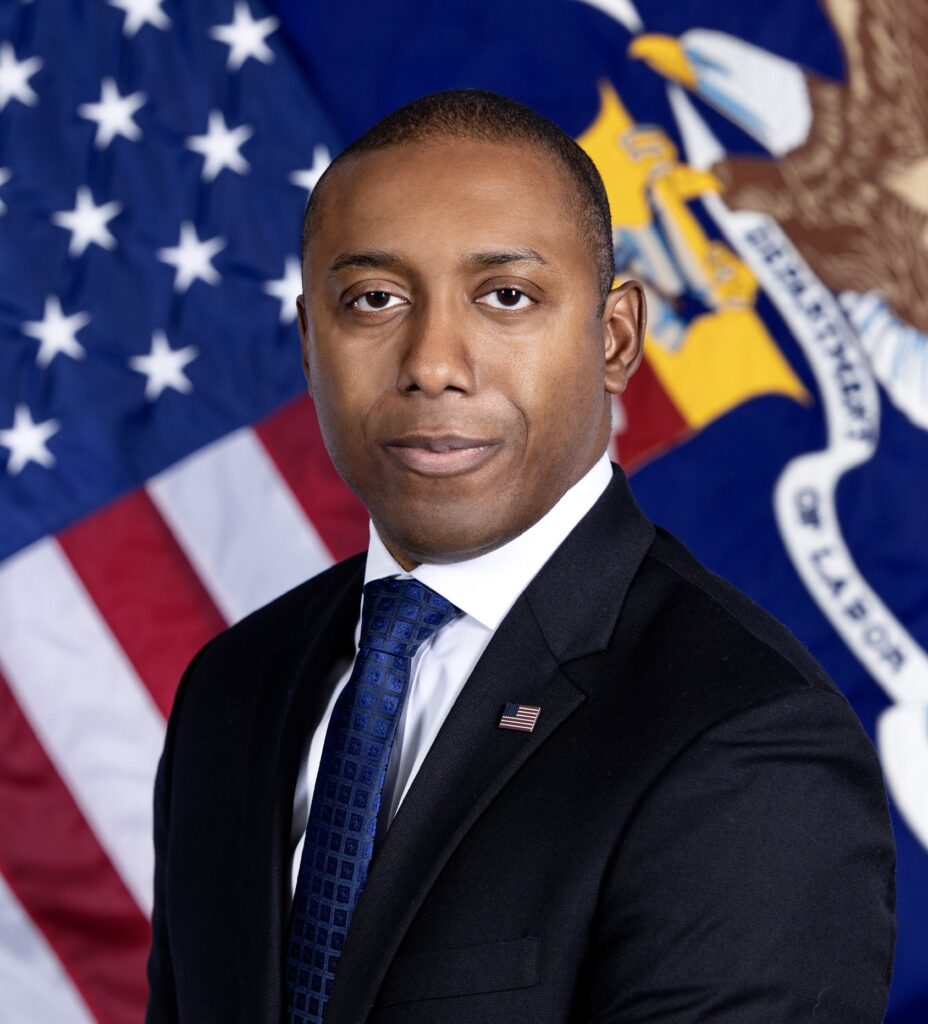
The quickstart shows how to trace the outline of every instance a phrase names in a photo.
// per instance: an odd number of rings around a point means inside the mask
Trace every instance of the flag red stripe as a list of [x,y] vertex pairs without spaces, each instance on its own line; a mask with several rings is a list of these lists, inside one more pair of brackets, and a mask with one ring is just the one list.
[[164,715],[168,715],[178,681],[187,663],[200,647],[224,627],[225,622],[148,495],[141,489],[120,499],[62,532],[57,538],[90,595]]
[[5,679],[0,675],[0,835],[0,868],[14,894],[51,946],[100,1024],[136,1024],[143,1019],[147,993],[145,966],[150,938],[149,924],[123,884],[22,713]]
[[366,549],[368,541],[368,516],[360,502],[339,477],[329,458],[322,439],[312,401],[306,396],[301,396],[281,408],[256,426],[255,431],[320,536],[337,561]]
[[686,420],[660,382],[645,357],[622,397],[627,419],[627,429],[616,438],[619,460],[626,472],[631,472],[650,459],[659,455],[674,444],[684,439],[692,432]]

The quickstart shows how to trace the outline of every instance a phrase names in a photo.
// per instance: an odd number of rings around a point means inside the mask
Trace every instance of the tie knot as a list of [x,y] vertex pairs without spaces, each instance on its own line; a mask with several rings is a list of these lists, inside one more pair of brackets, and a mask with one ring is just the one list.
[[419,647],[439,629],[459,614],[460,610],[450,602],[415,579],[399,579],[391,577],[371,581],[365,585],[360,643],[360,650],[374,649],[390,655],[411,658]]

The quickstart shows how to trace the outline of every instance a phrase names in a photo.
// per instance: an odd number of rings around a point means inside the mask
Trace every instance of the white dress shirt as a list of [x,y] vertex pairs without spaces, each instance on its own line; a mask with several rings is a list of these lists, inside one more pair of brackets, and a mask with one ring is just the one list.
[[[394,560],[371,523],[364,583],[384,577],[415,578],[460,608],[462,613],[422,644],[412,660],[406,700],[397,728],[382,795],[387,824],[391,823],[446,717],[491,638],[513,604],[557,548],[599,498],[613,477],[609,457],[605,455],[535,524],[505,545],[469,560],[447,564],[421,564],[408,573]],[[336,700],[349,679],[354,660],[337,665],[333,673],[338,679],[318,726],[311,735],[296,786],[291,837],[292,859],[292,886],[295,890],[313,788],[319,769],[324,739]],[[355,635],[356,652],[360,636],[360,610]]]

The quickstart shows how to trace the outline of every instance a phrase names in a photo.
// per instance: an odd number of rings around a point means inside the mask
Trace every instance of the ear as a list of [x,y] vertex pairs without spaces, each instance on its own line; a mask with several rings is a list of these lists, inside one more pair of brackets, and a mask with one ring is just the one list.
[[621,394],[641,362],[647,323],[646,301],[642,285],[633,279],[610,291],[607,297],[602,317],[605,363],[605,390],[612,394]]
[[301,354],[303,370],[307,383],[310,395],[312,395],[312,382],[309,359],[309,332],[303,294],[299,294],[296,299],[298,328],[301,342]]

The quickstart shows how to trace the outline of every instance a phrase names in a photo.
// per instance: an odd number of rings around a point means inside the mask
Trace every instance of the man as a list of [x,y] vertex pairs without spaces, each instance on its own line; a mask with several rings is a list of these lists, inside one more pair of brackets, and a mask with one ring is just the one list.
[[871,746],[843,698],[795,638],[646,519],[607,456],[611,396],[621,393],[641,358],[646,316],[642,291],[634,281],[612,290],[611,222],[603,186],[592,164],[567,135],[528,109],[491,93],[456,91],[424,98],[386,118],[333,163],[313,194],[304,225],[304,294],[298,304],[305,372],[330,456],[371,513],[371,550],[330,569],[229,630],[194,659],[177,696],[156,786],[156,885],[149,1022],[456,1022],[879,1023],[885,1007],[893,946],[893,849],[880,773]]

